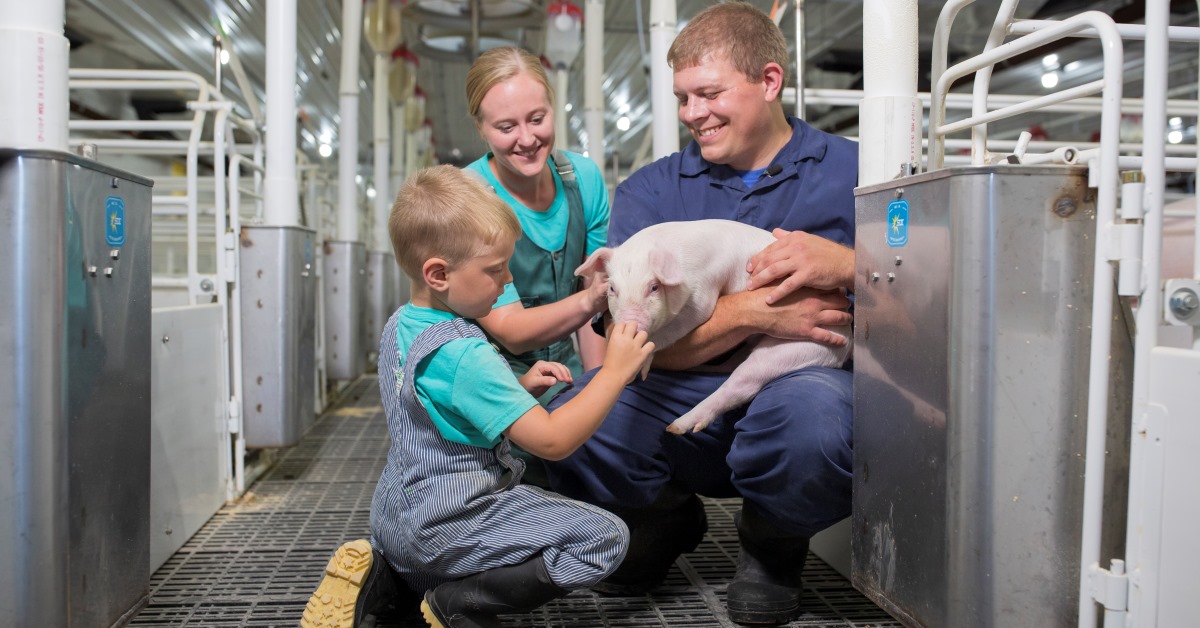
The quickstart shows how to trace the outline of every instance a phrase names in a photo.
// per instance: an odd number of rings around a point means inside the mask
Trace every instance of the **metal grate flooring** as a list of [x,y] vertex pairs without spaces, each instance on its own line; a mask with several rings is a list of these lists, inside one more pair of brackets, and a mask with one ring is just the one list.
[[[341,402],[323,414],[302,441],[282,454],[279,462],[251,487],[238,503],[225,506],[151,577],[149,604],[129,622],[129,626],[296,626],[308,598],[320,580],[330,555],[341,543],[368,535],[370,505],[375,484],[386,461],[388,435],[375,376],[364,376],[347,389]],[[706,500],[710,531],[697,550],[680,558],[664,585],[648,596],[609,599],[581,589],[528,615],[505,618],[505,626],[612,628],[692,628],[733,627],[724,610],[725,589],[734,574],[738,544],[732,517],[739,507],[737,500]],[[804,613],[791,627],[898,627],[902,626],[855,589],[847,580],[811,553],[805,567]],[[378,628],[426,627],[417,614],[398,623],[379,622]]]

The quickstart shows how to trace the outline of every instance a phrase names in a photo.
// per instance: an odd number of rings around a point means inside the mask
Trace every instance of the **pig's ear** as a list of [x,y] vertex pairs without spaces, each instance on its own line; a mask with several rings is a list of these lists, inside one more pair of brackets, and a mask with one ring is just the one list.
[[574,274],[576,276],[592,277],[598,273],[607,272],[607,266],[611,259],[613,249],[606,247],[602,247],[593,252],[585,261],[584,263],[575,269]]
[[682,284],[684,280],[682,268],[673,253],[660,249],[653,249],[649,256],[649,265],[651,271],[662,285],[675,286]]

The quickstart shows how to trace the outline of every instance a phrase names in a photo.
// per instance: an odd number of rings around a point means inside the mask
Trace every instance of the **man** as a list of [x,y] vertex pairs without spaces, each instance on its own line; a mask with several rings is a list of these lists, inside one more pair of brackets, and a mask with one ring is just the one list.
[[[727,2],[702,10],[680,33],[668,53],[681,120],[694,139],[685,149],[636,172],[615,191],[608,241],[614,247],[645,226],[671,220],[733,219],[773,231],[778,240],[751,259],[748,291],[722,297],[712,318],[678,343],[658,354],[648,378],[628,386],[596,435],[571,457],[549,466],[551,484],[557,491],[609,508],[624,518],[631,530],[631,547],[619,570],[593,589],[610,594],[640,594],[659,584],[679,554],[695,549],[707,528],[703,507],[696,494],[744,498],[737,524],[740,546],[737,575],[726,591],[730,619],[740,623],[779,625],[799,615],[801,575],[810,537],[850,513],[852,457],[852,378],[849,370],[812,368],[790,373],[767,385],[747,407],[728,413],[701,432],[680,437],[663,432],[666,426],[716,389],[739,358],[738,347],[757,334],[834,343],[845,341],[820,327],[849,324],[848,301],[841,291],[853,289],[854,188],[857,176],[857,148],[852,142],[818,131],[784,113],[780,95],[786,80],[787,43],[768,16],[747,3]],[[586,375],[550,405],[562,404],[588,379]]]

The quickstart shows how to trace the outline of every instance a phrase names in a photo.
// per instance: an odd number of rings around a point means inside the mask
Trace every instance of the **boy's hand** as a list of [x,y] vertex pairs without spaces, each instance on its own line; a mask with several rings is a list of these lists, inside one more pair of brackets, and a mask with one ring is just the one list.
[[561,381],[569,383],[573,381],[570,369],[561,363],[545,361],[537,361],[527,373],[518,378],[519,383],[534,397],[538,397],[543,394],[551,387]]
[[636,323],[626,322],[613,325],[609,331],[606,353],[602,369],[611,369],[625,383],[632,381],[635,375],[641,371],[644,379],[655,347],[654,343],[647,341],[648,335],[646,331],[638,331]]
[[594,315],[608,309],[608,292],[609,284],[607,272],[597,272],[585,281],[586,303],[590,313]]

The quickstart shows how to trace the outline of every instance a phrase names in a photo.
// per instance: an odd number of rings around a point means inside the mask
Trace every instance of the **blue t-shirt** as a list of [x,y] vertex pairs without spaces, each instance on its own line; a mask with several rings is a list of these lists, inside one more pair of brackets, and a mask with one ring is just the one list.
[[[494,155],[489,152],[466,167],[481,174],[495,190],[498,196],[514,210],[522,226],[523,234],[539,247],[548,251],[556,251],[562,248],[566,238],[569,210],[561,178],[554,166],[550,166],[555,185],[555,197],[549,208],[542,212],[535,211],[523,205],[506,190],[492,171],[488,162]],[[588,158],[563,150],[573,167],[582,198],[587,237],[586,255],[605,245],[608,230],[609,212],[608,192],[602,174],[596,164]],[[493,307],[498,307],[520,301],[520,296],[511,282]]]
[[[417,395],[442,437],[454,442],[491,449],[500,442],[503,432],[538,402],[519,384],[508,364],[486,340],[479,338],[464,338],[448,342],[435,351],[416,367],[414,384]],[[422,331],[434,324],[456,318],[455,314],[409,304],[402,308],[397,318],[396,333],[401,365],[408,350]]]
[[617,188],[614,197],[608,239],[610,247],[618,245],[643,228],[660,222],[716,218],[734,220],[765,229],[801,230],[853,247],[855,215],[853,190],[857,184],[857,145],[849,140],[814,129],[801,120],[788,117],[793,133],[791,139],[770,162],[780,167],[779,171],[748,186],[738,172],[728,166],[706,162],[694,140],[684,150],[658,160],[636,171]]

